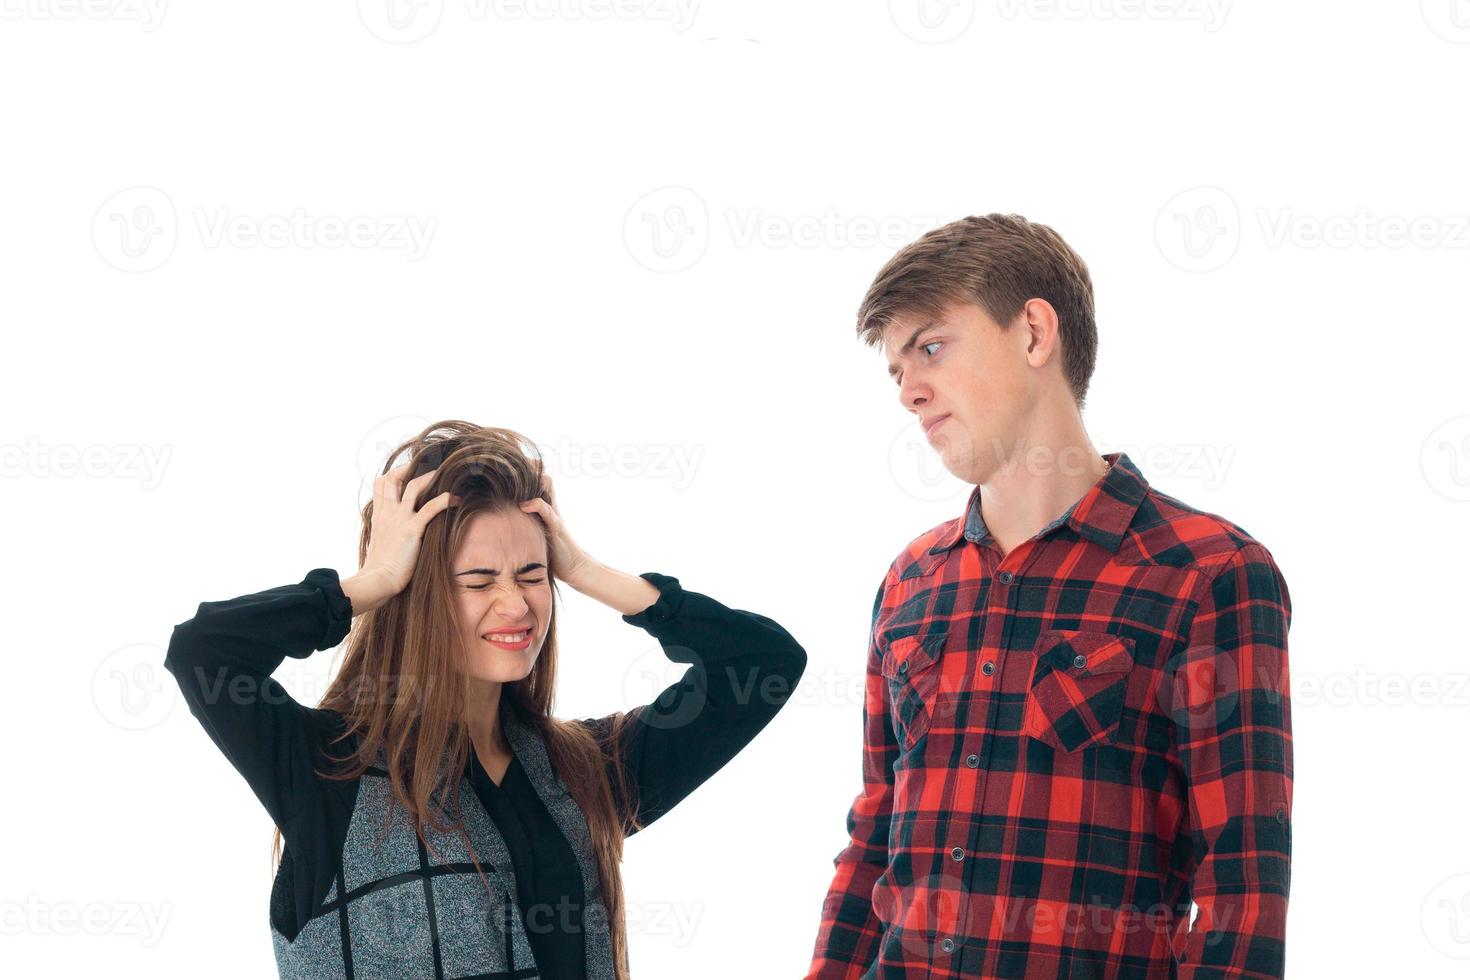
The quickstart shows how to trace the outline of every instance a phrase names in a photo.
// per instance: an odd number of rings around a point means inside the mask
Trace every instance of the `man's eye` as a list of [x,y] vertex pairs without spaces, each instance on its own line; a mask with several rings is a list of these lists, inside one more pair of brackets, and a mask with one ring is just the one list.
[[921,349],[925,351],[929,356],[933,356],[933,352],[928,351],[928,347],[936,347],[941,346],[941,342],[933,341],[921,345]]

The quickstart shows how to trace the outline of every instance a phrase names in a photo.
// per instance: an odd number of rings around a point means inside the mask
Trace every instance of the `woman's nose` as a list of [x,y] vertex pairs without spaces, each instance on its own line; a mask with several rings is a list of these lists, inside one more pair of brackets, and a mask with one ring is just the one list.
[[499,592],[494,603],[494,610],[508,616],[519,616],[524,614],[528,606],[520,590],[512,587],[504,592]]

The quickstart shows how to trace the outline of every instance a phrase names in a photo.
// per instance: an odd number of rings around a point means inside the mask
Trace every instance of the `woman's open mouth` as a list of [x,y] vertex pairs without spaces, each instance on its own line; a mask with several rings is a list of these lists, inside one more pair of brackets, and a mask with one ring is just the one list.
[[521,631],[483,634],[482,639],[494,646],[510,650],[524,650],[530,645],[530,631],[526,630]]

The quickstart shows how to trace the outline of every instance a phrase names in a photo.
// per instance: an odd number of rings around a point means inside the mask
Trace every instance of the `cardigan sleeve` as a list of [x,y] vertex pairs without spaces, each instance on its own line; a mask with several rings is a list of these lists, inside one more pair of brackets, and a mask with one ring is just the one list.
[[323,731],[341,720],[334,714],[298,704],[271,675],[287,657],[302,658],[337,645],[346,636],[352,616],[350,599],[342,592],[336,570],[320,567],[309,572],[302,581],[227,600],[201,602],[194,617],[174,626],[163,666],[173,675],[189,708],[211,740],[237,770],[289,841],[291,819],[317,794],[319,782],[313,774]]
[[[783,627],[761,614],[730,608],[701,593],[684,590],[677,578],[648,571],[640,576],[659,588],[659,598],[646,609],[622,619],[657,638],[667,659],[690,667],[650,703],[631,708],[621,746],[621,759],[636,795],[638,822],[646,826],[661,817],[723,767],[771,721],[788,699],[806,666],[806,652]],[[610,732],[613,715],[598,719],[583,719],[583,723],[604,736]]]

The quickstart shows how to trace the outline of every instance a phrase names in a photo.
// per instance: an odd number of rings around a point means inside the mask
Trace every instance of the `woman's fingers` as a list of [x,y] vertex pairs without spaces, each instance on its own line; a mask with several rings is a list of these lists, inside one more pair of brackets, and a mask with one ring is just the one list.
[[525,512],[538,514],[554,531],[559,527],[559,518],[554,509],[543,499],[538,497],[522,502],[520,506]]
[[433,477],[437,469],[427,471],[403,484],[402,479],[411,464],[404,464],[377,477],[374,482],[375,492],[375,499],[380,500],[382,506],[406,503],[412,509],[426,485]]
[[375,509],[380,509],[398,501],[402,495],[401,481],[406,472],[406,468],[409,464],[391,469],[375,477],[373,482]]
[[421,528],[429,523],[433,518],[451,506],[458,503],[458,499],[447,490],[425,503],[418,513]]
[[574,582],[579,574],[579,569],[587,564],[589,559],[571,539],[564,521],[554,505],[544,498],[536,497],[521,502],[520,507],[524,513],[537,515],[543,523],[549,535],[550,554],[555,576],[568,583]]
[[437,468],[425,472],[409,481],[405,487],[402,500],[411,507],[416,505],[419,497],[437,472]]
[[381,477],[385,482],[385,486],[394,488],[400,491],[395,497],[401,496],[401,488],[403,481],[412,465],[412,459],[385,472]]
[[403,483],[411,464],[405,464],[379,475],[374,482],[374,504],[368,551],[363,567],[374,570],[388,583],[394,594],[406,587],[413,575],[427,523],[459,500],[448,490],[435,495],[420,507],[415,506],[435,477],[437,469],[425,472]]

